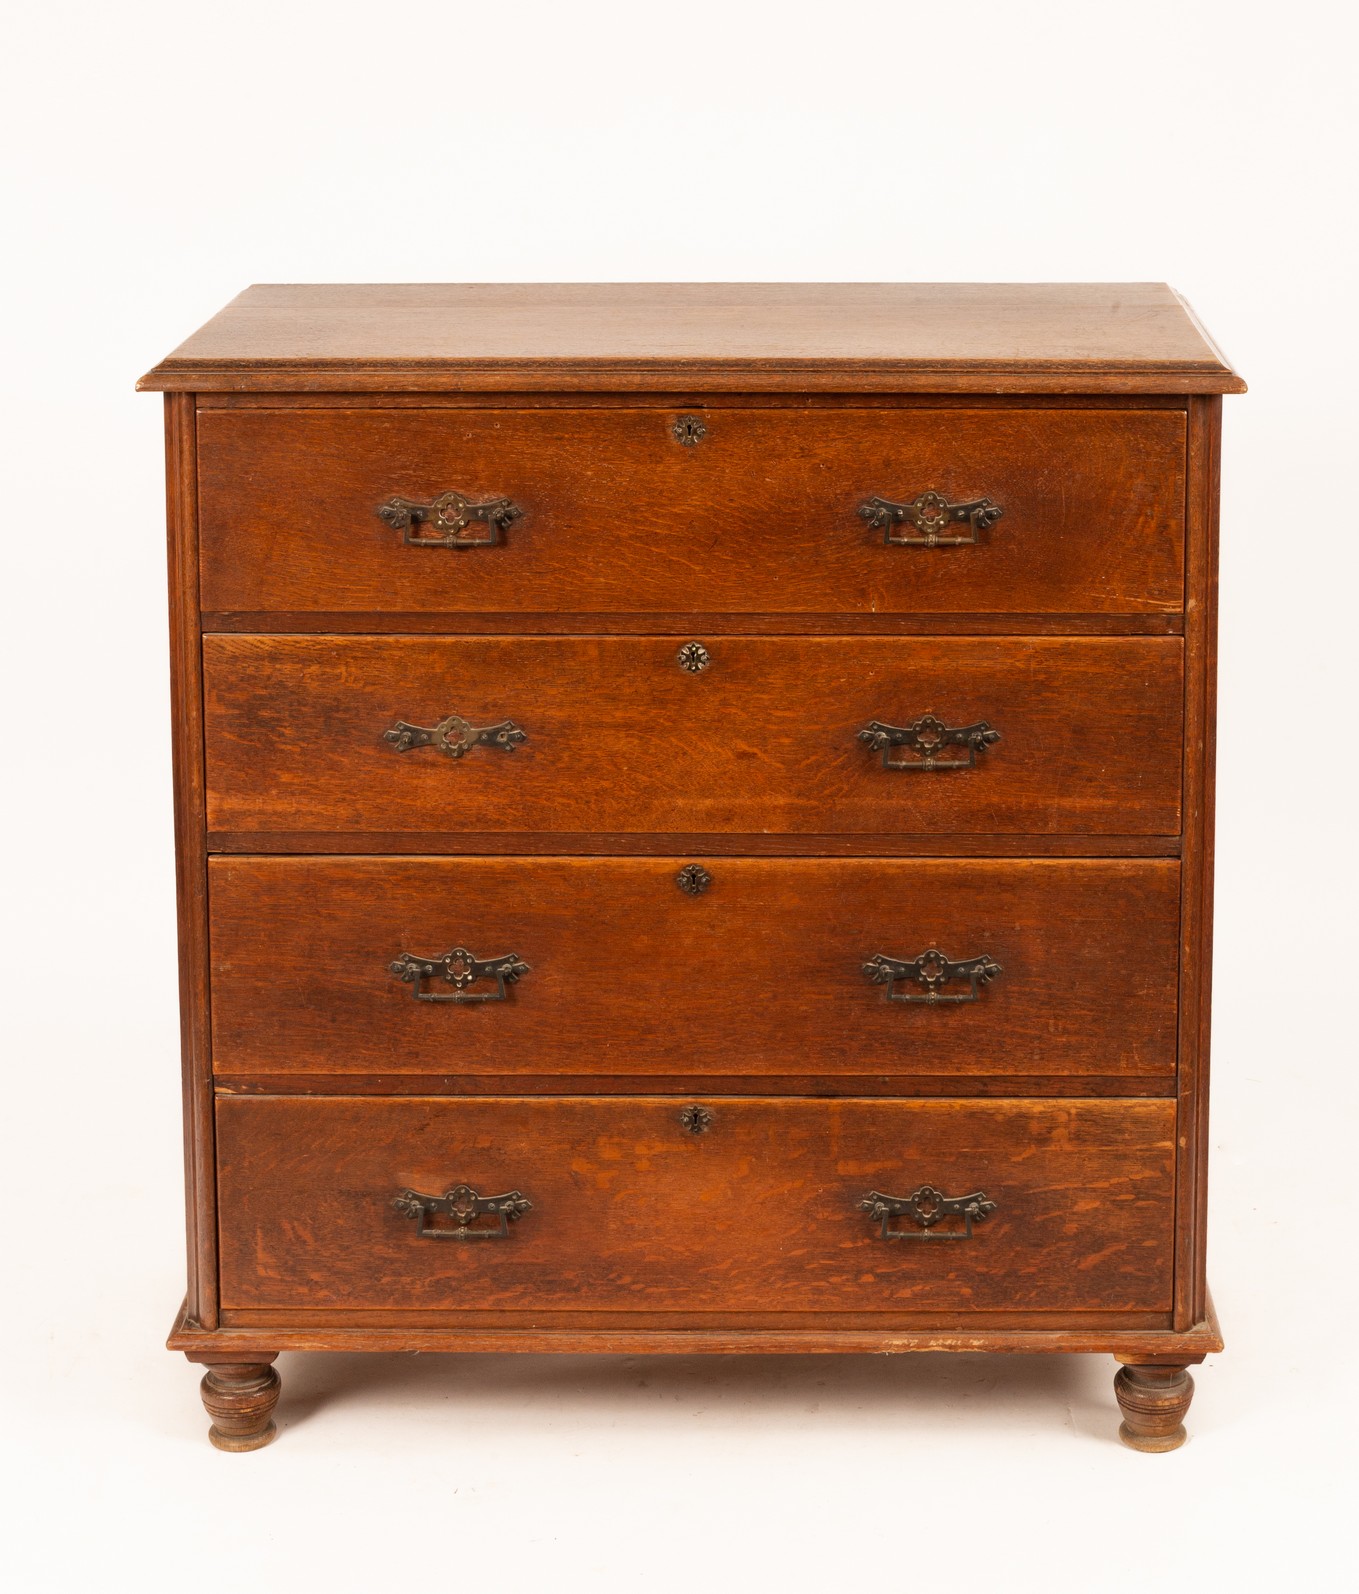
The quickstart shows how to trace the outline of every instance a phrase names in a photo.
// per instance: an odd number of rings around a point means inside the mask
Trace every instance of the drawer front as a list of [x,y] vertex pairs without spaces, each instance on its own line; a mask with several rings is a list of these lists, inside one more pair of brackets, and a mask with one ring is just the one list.
[[[673,433],[681,411],[656,408],[579,409],[205,410],[197,419],[202,607],[209,612],[573,613],[1164,614],[1182,607],[1186,429],[1184,412],[1153,409],[818,409],[690,410],[705,434],[689,447]],[[514,510],[456,527],[457,515],[390,525],[377,512],[393,499],[428,506],[450,491],[480,507],[508,500]],[[1002,516],[965,546],[928,545],[929,536],[972,538],[973,518],[940,522],[927,493],[959,506],[989,498]],[[924,522],[859,512],[874,498],[915,508]],[[887,544],[886,536],[922,539],[920,546]],[[438,546],[451,538],[494,546]]]
[[704,638],[695,653],[689,637],[449,638],[209,636],[204,641],[208,821],[212,832],[891,834],[1177,834],[1180,824],[1183,645],[1179,638]]
[[[619,858],[347,859],[216,857],[210,867],[213,1053],[218,1074],[392,1074],[586,1076],[1016,1076],[1096,1074],[1171,1080],[1175,1067],[1179,865],[1172,860],[752,859]],[[482,968],[452,957],[459,948]]]
[[307,1100],[276,1097],[217,1104],[223,1309],[629,1310],[1046,1311],[1154,1312],[1170,1308],[1175,1108],[1165,1101],[834,1102],[731,1099],[712,1102],[697,1133],[685,1099]]

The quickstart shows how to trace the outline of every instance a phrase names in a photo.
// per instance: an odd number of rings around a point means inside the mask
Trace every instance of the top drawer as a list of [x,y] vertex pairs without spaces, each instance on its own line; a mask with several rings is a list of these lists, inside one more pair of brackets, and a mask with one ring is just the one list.
[[[1180,410],[1073,408],[777,408],[305,409],[204,409],[198,419],[201,600],[207,614],[329,613],[456,614],[894,614],[1155,616],[1180,610],[1183,592],[1185,414]],[[473,519],[460,530],[377,511],[395,498],[426,506],[452,492],[479,506],[508,499],[515,510],[505,526]],[[949,517],[940,504],[968,505],[985,498],[1002,513],[991,526]],[[874,498],[913,508],[915,519],[861,512]],[[440,546],[452,537],[488,546]]]

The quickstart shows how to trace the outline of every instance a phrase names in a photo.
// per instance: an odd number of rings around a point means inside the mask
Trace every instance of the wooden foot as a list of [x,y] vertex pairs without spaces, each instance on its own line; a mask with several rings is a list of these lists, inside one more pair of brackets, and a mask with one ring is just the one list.
[[252,1451],[269,1444],[277,1435],[272,1415],[280,1394],[280,1379],[272,1366],[273,1356],[246,1363],[211,1363],[200,1385],[203,1404],[212,1421],[209,1431],[210,1442],[218,1449],[230,1452]]
[[1187,1439],[1184,1423],[1194,1392],[1194,1383],[1185,1365],[1125,1364],[1115,1376],[1115,1391],[1124,1419],[1119,1431],[1122,1442],[1136,1450],[1149,1453],[1160,1453],[1177,1449]]

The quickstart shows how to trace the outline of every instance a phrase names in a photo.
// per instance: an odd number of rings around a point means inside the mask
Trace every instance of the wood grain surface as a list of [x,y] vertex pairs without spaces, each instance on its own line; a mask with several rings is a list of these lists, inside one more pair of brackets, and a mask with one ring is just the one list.
[[[1158,1101],[845,1102],[749,1100],[718,1105],[706,1133],[692,1134],[679,1120],[685,1099],[405,1100],[225,1099],[218,1103],[223,1308],[230,1310],[337,1307],[532,1311],[564,1307],[701,1311],[942,1309],[964,1318],[973,1310],[1164,1312],[1171,1299],[1174,1142],[1174,1105]],[[435,1196],[463,1182],[487,1197],[519,1190],[533,1205],[503,1239],[461,1242],[417,1237],[415,1222],[391,1205],[404,1187]],[[969,1239],[884,1241],[859,1202],[870,1190],[905,1196],[929,1183],[950,1197],[982,1192],[996,1207]]]
[[[693,409],[707,430],[697,447],[682,447],[672,435],[677,409],[300,410],[204,411],[198,425],[203,608],[209,611],[618,612],[921,614],[1166,614],[1182,607],[1185,413],[1158,409]],[[463,550],[410,547],[375,511],[395,495],[426,504],[450,488],[478,501],[507,496],[524,511],[497,547]],[[960,503],[989,496],[1005,513],[974,547],[892,547],[857,511],[872,496],[910,503],[928,490]]]
[[236,1311],[225,1313],[220,1331],[204,1331],[181,1308],[166,1344],[192,1361],[249,1360],[278,1351],[451,1353],[480,1351],[639,1354],[881,1354],[918,1352],[1055,1354],[1106,1353],[1142,1362],[1154,1358],[1194,1365],[1224,1345],[1210,1296],[1205,1318],[1183,1331],[1170,1330],[1165,1313],[969,1313],[964,1320],[949,1312],[815,1313],[734,1313],[730,1314],[603,1312],[515,1314],[507,1319],[494,1312]]
[[709,832],[698,838],[683,832],[626,833],[587,831],[531,832],[418,831],[414,832],[258,831],[207,832],[209,851],[227,853],[297,853],[501,856],[667,856],[699,845],[706,856],[821,857],[1176,857],[1180,851],[1180,837],[1173,835],[1013,835],[901,833],[859,834],[804,832],[798,834]]
[[[217,1437],[240,1449],[268,1438],[278,1350],[845,1351],[1112,1350],[1131,1438],[1160,1449],[1181,1438],[1186,1366],[1222,1346],[1204,1270],[1220,398],[1245,386],[1178,296],[1163,285],[578,284],[253,287],[143,380],[171,394],[166,410],[190,1291],[170,1345],[205,1365]],[[375,512],[392,495],[425,502],[450,489],[521,508],[498,548],[411,548]],[[1004,514],[972,547],[890,547],[857,511],[872,496],[905,503],[925,492],[998,502]],[[905,726],[927,714],[1001,733],[966,771],[890,772],[856,734],[872,720]],[[933,944],[955,960],[987,953],[1002,969],[973,1003],[892,1003],[862,972],[875,953],[907,960]],[[389,964],[460,947],[528,965],[503,1002],[418,1002]],[[392,1199],[407,1188],[438,1197],[459,1183],[532,1203],[503,1239],[425,1239]],[[883,1239],[861,1200],[927,1186],[996,1203],[968,1238]],[[383,732],[452,716],[523,727],[518,750],[396,751]],[[689,863],[712,876],[694,897],[675,885]],[[710,655],[700,673],[677,666],[690,641]],[[694,448],[671,430],[684,414],[703,423]]]
[[249,288],[141,380],[141,389],[330,391],[472,389],[754,389],[958,392],[1227,392],[1245,388],[1182,299],[1161,283],[935,284],[903,283],[576,283],[568,284],[365,284],[259,285]]
[[[211,635],[204,639],[209,830],[215,832],[402,831],[543,831],[990,834],[1175,834],[1179,828],[1182,644],[1179,638],[879,639],[704,637],[711,667],[692,675],[675,662],[685,638],[344,638]],[[905,727],[929,712],[958,727],[987,720],[1003,737],[968,769],[923,773],[886,770],[857,732],[873,719]],[[481,727],[512,718],[529,737],[514,753],[479,746],[457,761],[430,747],[399,754],[382,737],[399,721],[430,727],[454,712]]]
[[1188,569],[1193,595],[1186,634],[1185,829],[1185,868],[1181,923],[1180,1094],[1178,1192],[1176,1327],[1182,1327],[1202,1315],[1207,1297],[1206,1262],[1209,1135],[1209,1093],[1213,948],[1213,911],[1217,689],[1218,558],[1222,407],[1220,397],[1194,401],[1191,411],[1192,492],[1188,508],[1193,532]]
[[208,875],[205,848],[205,793],[201,643],[197,602],[197,512],[193,401],[173,393],[164,400],[172,754],[178,948],[180,1051],[185,1181],[188,1305],[196,1321],[208,1328],[217,1324],[217,1229],[209,999]]
[[[762,1075],[932,1076],[1090,1074],[1174,1080],[1176,1049],[1179,864],[1169,860],[707,860],[711,885],[695,897],[676,886],[685,859],[409,859],[215,858],[210,868],[214,1063],[219,1074],[406,1074],[631,1076],[692,1074],[746,1076],[758,1089]],[[932,946],[957,959],[989,953],[1004,970],[973,1002],[937,1006],[892,1001],[862,971],[874,954],[911,959]],[[531,966],[502,1002],[463,1004],[422,1002],[388,967],[403,952],[434,959],[460,945],[482,959],[513,952]],[[453,994],[450,986],[425,981],[422,990]],[[482,979],[466,995],[495,989]]]

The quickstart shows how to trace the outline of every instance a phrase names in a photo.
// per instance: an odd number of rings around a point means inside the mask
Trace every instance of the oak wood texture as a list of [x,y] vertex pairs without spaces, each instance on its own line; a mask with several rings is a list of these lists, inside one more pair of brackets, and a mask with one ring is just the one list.
[[228,1312],[219,1330],[204,1331],[180,1308],[166,1344],[191,1362],[228,1359],[258,1360],[263,1352],[366,1351],[446,1352],[481,1351],[641,1354],[994,1352],[1003,1353],[1106,1353],[1141,1362],[1161,1356],[1179,1365],[1197,1364],[1224,1345],[1210,1296],[1204,1320],[1181,1332],[1135,1316],[1113,1320],[1106,1314],[980,1313],[966,1317],[876,1313],[869,1327],[849,1327],[838,1314],[722,1314],[715,1324],[711,1314],[611,1313],[545,1314],[546,1325],[493,1314],[256,1312],[254,1325],[238,1324]]
[[562,611],[415,612],[392,610],[280,610],[272,611],[203,611],[204,632],[344,634],[556,634],[667,635],[681,630],[753,635],[1183,635],[1182,613],[1150,615],[1070,614],[968,614],[960,611],[933,615],[875,615],[860,613],[741,614],[576,612]]
[[[687,638],[338,638],[214,635],[203,639],[209,823],[211,831],[446,830],[450,815],[471,832],[597,828],[622,832],[801,832],[884,833],[1163,834],[1178,831],[1183,698],[1182,643],[1176,638],[887,639],[703,637],[713,662],[694,675],[675,662]],[[905,727],[929,712],[958,727],[987,720],[1003,737],[967,770],[888,770],[857,733],[873,719]],[[431,727],[453,712],[482,727],[513,718],[529,739],[511,754],[482,746],[456,761],[430,747],[398,753],[382,737],[399,721]]]
[[165,424],[172,751],[185,1186],[188,1307],[197,1321],[209,1329],[217,1323],[216,1193],[214,1167],[209,995],[201,642],[198,607],[197,512],[193,398],[172,393],[165,398]]
[[[401,1073],[389,1070],[378,1072],[281,1072],[224,1070],[216,1075],[216,1093],[241,1096],[282,1095],[329,1095],[341,1088],[346,1095],[403,1096],[665,1094],[690,1092],[706,1098],[744,1095],[756,1087],[762,1094],[800,1096],[951,1097],[961,1095],[985,1097],[1025,1096],[1162,1097],[1174,1095],[1174,1077],[1159,1074],[976,1072],[995,1063],[991,1055],[977,1061],[972,1072],[862,1074],[838,1068],[831,1072],[739,1072],[741,1058],[720,1058],[721,1073],[707,1073],[691,1067],[681,1072],[556,1073],[456,1072]],[[789,1066],[802,1061],[794,1053],[786,1059]]]
[[[768,1332],[803,1336],[821,1329],[841,1334],[863,1332],[866,1320],[874,1331],[922,1333],[949,1321],[948,1313],[904,1308],[866,1314],[855,1310],[771,1311],[641,1310],[600,1307],[568,1310],[535,1309],[529,1326],[518,1316],[508,1319],[522,1333],[524,1325],[562,1337],[569,1333],[588,1333],[612,1325],[633,1334],[676,1334],[686,1330],[711,1332],[715,1323],[735,1333]],[[250,1334],[261,1341],[273,1333],[377,1333],[395,1328],[454,1333],[494,1330],[508,1325],[502,1309],[367,1309],[339,1308],[224,1310],[220,1327]],[[1174,1360],[1184,1360],[1185,1343],[1167,1328],[1168,1314],[1162,1311],[1111,1314],[1100,1311],[1009,1310],[969,1312],[965,1328],[971,1333],[1042,1332],[1042,1325],[1060,1322],[1063,1333],[1103,1331],[1107,1334],[1159,1335],[1162,1348],[1169,1346]]]
[[252,1362],[227,1362],[210,1366],[200,1385],[201,1398],[211,1421],[209,1439],[216,1449],[233,1453],[247,1452],[263,1448],[277,1436],[272,1415],[280,1395],[280,1379],[268,1360]]
[[[380,859],[214,858],[210,869],[214,1068],[221,1074],[459,1074],[471,1084],[476,1075],[731,1076],[760,1087],[762,1075],[807,1072],[834,1077],[1065,1075],[1139,1076],[1172,1091],[1176,1057],[1179,867],[1173,860],[707,860],[710,886],[692,897],[675,883],[688,858],[667,858]],[[513,951],[531,966],[503,1001],[468,1005],[417,1001],[388,965],[402,953],[435,958],[459,945],[482,959]],[[862,971],[874,954],[911,959],[932,946],[956,959],[989,953],[1004,971],[974,1002],[927,1005],[892,1001]]]
[[[1162,285],[659,285],[252,288],[144,380],[165,391],[190,1293],[169,1344],[208,1369],[220,1438],[267,1441],[279,1350],[862,1351],[1112,1351],[1127,1443],[1161,1450],[1181,1441],[1191,1366],[1222,1346],[1204,1275],[1220,394],[1245,388],[1180,299]],[[494,550],[408,549],[374,512],[385,497],[429,498],[446,489],[511,496],[525,511]],[[506,1160],[534,1204],[503,1241],[422,1240],[389,1202],[392,1178],[437,1195],[461,1179],[495,1195]],[[984,1190],[999,1206],[968,1240],[878,1241],[844,1192],[869,1169],[868,1188]],[[974,548],[889,548],[855,511],[869,495],[906,500],[925,490],[998,500],[1005,514]],[[416,1003],[384,966],[399,950],[434,956],[460,943],[532,964],[507,1001],[473,1008]],[[1006,971],[971,1004],[892,1004],[858,972],[869,930],[887,955],[990,953]],[[994,724],[1003,738],[965,772],[889,773],[855,735],[872,718],[905,725],[924,714]],[[398,719],[429,726],[450,713],[525,727],[518,752],[396,753],[381,737]],[[672,873],[694,861],[714,875],[708,894],[682,897]],[[689,640],[709,648],[711,668],[687,676],[674,658]],[[691,450],[669,430],[686,413],[707,429]],[[678,1122],[690,1105],[714,1115],[701,1135]]]
[[[217,1103],[223,1306],[229,1310],[405,1307],[528,1312],[563,1307],[703,1311],[936,1309],[965,1315],[974,1310],[1170,1312],[1173,1257],[1174,1106],[1163,1101],[925,1102],[743,1100],[714,1107],[707,1131],[695,1134],[680,1121],[686,1099],[419,1100],[222,1099]],[[501,1240],[456,1241],[417,1236],[416,1223],[391,1205],[403,1188],[437,1196],[464,1183],[486,1197],[520,1190],[533,1204]],[[871,1190],[905,1196],[926,1183],[953,1197],[983,1191],[997,1206],[966,1240],[939,1237],[962,1224],[949,1217],[930,1240],[885,1240],[859,1203]]]
[[1115,1378],[1115,1393],[1124,1418],[1118,1433],[1125,1446],[1144,1453],[1163,1453],[1179,1448],[1187,1439],[1184,1423],[1194,1392],[1194,1382],[1185,1365],[1146,1365],[1130,1364],[1121,1367]]
[[[703,407],[705,396],[688,387],[665,393],[591,390],[535,391],[469,390],[418,391],[377,390],[365,392],[290,391],[284,396],[274,392],[214,391],[194,395],[199,413],[210,410],[372,410],[541,409],[602,410],[660,406],[680,413]],[[750,392],[720,392],[721,409],[835,410],[845,408],[937,409],[944,403],[972,410],[1040,408],[1187,410],[1187,394],[1063,393],[1059,395],[994,392],[944,396],[930,392],[892,394],[769,390]]]
[[1186,675],[1184,886],[1181,917],[1180,1114],[1181,1159],[1179,1164],[1176,1326],[1182,1327],[1202,1316],[1207,1296],[1206,1259],[1209,1058],[1211,1005],[1217,671],[1218,541],[1219,529],[1221,398],[1196,399],[1191,409],[1189,518],[1194,531],[1189,550],[1190,601],[1187,614]]
[[1164,284],[633,284],[505,284],[259,285],[249,288],[142,379],[142,389],[359,392],[454,388],[755,391],[762,389],[933,392],[1237,392],[1245,387],[1180,298]]
[[[702,613],[933,614],[1164,614],[1183,606],[1184,412],[1149,409],[690,409],[707,429],[697,446],[683,447],[672,434],[677,409],[635,407],[615,410],[207,410],[198,420],[202,604],[207,611],[605,612],[647,614],[675,607]],[[508,496],[523,512],[497,547],[459,550],[408,546],[375,512],[393,496],[428,503],[450,488],[478,501]],[[974,547],[892,547],[857,511],[872,496],[909,503],[929,489],[957,503],[989,496],[1005,513]]]
[[500,833],[431,830],[418,832],[244,831],[208,832],[209,851],[216,853],[273,853],[519,855],[584,855],[667,856],[699,845],[706,856],[965,857],[973,856],[1174,857],[1181,851],[1179,835],[991,835],[885,833],[856,835],[821,832],[790,834],[708,832],[696,838],[693,833],[524,832]]

